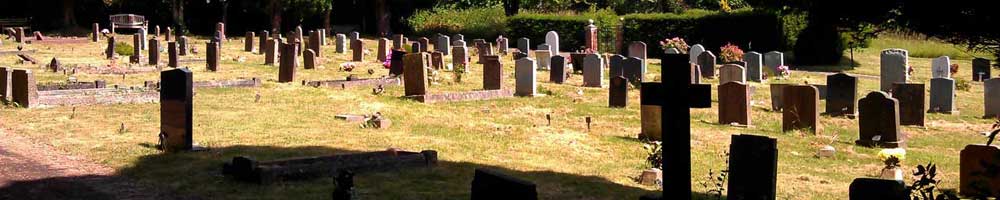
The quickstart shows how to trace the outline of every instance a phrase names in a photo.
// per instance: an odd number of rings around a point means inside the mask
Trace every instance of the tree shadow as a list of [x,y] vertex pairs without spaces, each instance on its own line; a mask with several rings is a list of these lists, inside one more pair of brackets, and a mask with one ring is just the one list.
[[860,67],[860,63],[855,60],[851,60],[849,56],[842,56],[840,60],[837,64],[817,65],[811,65],[793,66],[794,70],[799,70],[817,72],[832,72],[832,73],[848,71],[853,70],[857,67]]

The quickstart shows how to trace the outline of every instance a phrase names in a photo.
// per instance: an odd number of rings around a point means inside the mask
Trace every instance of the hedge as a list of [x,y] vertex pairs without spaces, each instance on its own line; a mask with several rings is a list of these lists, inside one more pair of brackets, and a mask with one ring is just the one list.
[[508,19],[507,36],[511,40],[510,45],[516,46],[516,40],[522,37],[530,39],[531,43],[530,48],[534,49],[540,44],[544,43],[545,39],[546,33],[550,31],[556,31],[559,35],[561,50],[565,52],[571,51],[582,50],[585,42],[584,37],[586,28],[589,24],[589,20],[594,19],[594,25],[598,27],[599,47],[600,52],[607,52],[614,48],[614,38],[620,24],[619,18],[612,10],[602,10],[594,12],[571,14],[553,14],[523,13],[513,16]]
[[505,30],[507,19],[502,8],[476,8],[459,10],[453,9],[445,9],[437,8],[430,10],[419,11],[408,19],[407,22],[417,36],[424,36],[430,38],[439,33],[447,35],[462,34],[469,40],[477,38],[486,39],[492,39],[502,34]]
[[718,55],[720,47],[728,43],[740,46],[745,51],[751,51],[764,52],[776,50],[786,50],[791,48],[794,39],[786,35],[785,29],[786,25],[782,17],[772,13],[758,12],[747,10],[741,10],[730,13],[721,13],[704,11],[688,12],[681,14],[666,13],[662,14],[638,14],[626,15],[623,23],[625,28],[624,37],[626,44],[632,41],[641,41],[647,44],[647,51],[650,57],[657,57],[663,54],[658,41],[668,38],[679,37],[684,39],[689,45],[700,44]]

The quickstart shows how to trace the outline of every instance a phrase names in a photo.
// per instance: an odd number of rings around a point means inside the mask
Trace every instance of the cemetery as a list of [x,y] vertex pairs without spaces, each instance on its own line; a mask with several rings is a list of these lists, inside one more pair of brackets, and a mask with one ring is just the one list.
[[[867,4],[866,9],[830,13],[822,9],[852,10],[841,3],[776,1],[668,1],[600,0],[593,1],[517,0],[454,1],[450,0],[294,1],[88,1],[72,2],[0,2],[0,81],[0,199],[478,199],[979,199],[1000,197],[1000,84],[996,30],[980,30],[997,19],[982,2],[962,0],[963,5],[948,7],[902,0],[881,3],[847,0],[844,4]],[[936,12],[953,12],[939,19],[926,16]]]

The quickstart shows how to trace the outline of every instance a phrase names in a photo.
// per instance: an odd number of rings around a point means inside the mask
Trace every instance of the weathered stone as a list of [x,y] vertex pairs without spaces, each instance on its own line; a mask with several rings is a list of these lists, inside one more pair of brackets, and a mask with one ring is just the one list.
[[873,91],[863,98],[859,100],[858,110],[859,110],[858,120],[859,126],[859,138],[855,143],[862,146],[875,146],[887,148],[895,148],[905,146],[905,141],[900,131],[899,110],[898,100],[891,98],[887,93],[879,91]]
[[348,41],[345,34],[336,34],[335,37],[335,43],[336,41],[335,47],[335,51],[336,53],[340,53],[342,54],[347,52]]
[[727,82],[718,86],[719,100],[719,106],[718,115],[720,124],[728,124],[735,123],[743,125],[751,125],[751,120],[750,116],[751,106],[750,107],[751,98],[749,86],[742,82]]
[[526,38],[519,38],[517,42],[517,47],[519,51],[525,53],[529,53],[530,47],[530,39]]
[[616,108],[623,108],[627,106],[628,96],[627,97],[628,88],[628,84],[629,80],[623,76],[616,76],[611,78],[610,82],[609,93],[609,107]]
[[892,90],[892,97],[898,100],[898,104],[900,117],[899,119],[901,125],[909,125],[924,126],[926,106],[925,105],[925,88],[924,84],[904,83],[894,83]]
[[316,61],[317,59],[313,50],[311,49],[307,49],[303,54],[303,59],[304,69],[315,69],[317,65]]
[[396,76],[403,75],[405,67],[404,58],[405,58],[407,54],[408,53],[399,49],[394,49],[391,54],[390,63],[389,75],[392,76]]
[[694,44],[696,45],[690,46],[688,53],[689,58],[689,62],[697,64],[699,62],[698,58],[704,51],[705,53],[705,49],[702,45],[698,44]]
[[464,35],[460,34],[457,34],[453,35],[451,39],[453,44],[454,44],[455,41],[463,41],[464,43]]
[[465,72],[469,72],[469,61],[468,50],[466,46],[464,41],[455,41],[454,45],[452,48],[452,59],[454,68],[461,68]]
[[206,64],[208,71],[214,71],[212,72],[218,71],[219,63],[221,58],[220,54],[220,44],[216,42],[210,42],[206,43]]
[[785,87],[783,92],[782,123],[782,131],[785,132],[794,130],[805,129],[810,132],[816,134],[819,128],[817,111],[819,99],[819,93],[815,86],[807,85],[790,85]]
[[21,107],[28,108],[34,107],[38,98],[38,93],[35,79],[31,70],[23,69],[14,69],[11,74],[10,87],[11,101]]
[[376,54],[378,62],[384,62],[387,60],[389,60],[388,55],[391,51],[388,46],[390,41],[386,38],[380,38],[378,41],[377,54]]
[[417,53],[410,53],[405,55],[404,62],[404,77],[405,96],[423,95],[426,94],[427,80],[427,63],[424,59],[429,58],[429,54],[421,52]]
[[573,72],[583,71],[584,67],[584,58],[588,56],[590,54],[582,53],[570,53],[570,64],[571,62]]
[[244,42],[244,51],[247,52],[252,52],[254,48],[253,46],[255,37],[255,33],[252,31],[248,31],[245,33]]
[[700,66],[700,70],[702,77],[710,78],[714,78],[715,74],[716,56],[710,51],[705,51],[698,56],[698,60],[697,64]]
[[771,97],[772,107],[772,111],[776,111],[780,112],[784,106],[783,96],[784,92],[784,88],[788,86],[790,84],[779,84],[773,83],[769,85]]
[[645,62],[647,58],[647,51],[646,53],[647,45],[643,42],[639,41],[635,41],[631,43],[630,42],[628,49],[628,57],[631,58],[639,58],[641,62],[641,72],[644,73],[648,70],[646,70],[647,66]]
[[107,46],[105,52],[107,60],[108,59],[113,59],[116,53],[115,52],[115,46],[116,46],[115,42],[116,38],[112,36],[108,38],[108,41]]
[[294,81],[297,65],[297,56],[298,46],[293,43],[282,43],[280,49],[281,50],[280,54],[279,75],[278,82],[281,83],[293,82]]
[[431,57],[431,66],[436,70],[440,70],[445,68],[444,61],[444,52],[434,51],[430,53]]
[[543,70],[547,70],[550,69],[551,61],[552,54],[547,50],[536,50],[535,52],[536,58],[538,62],[538,68]]
[[261,55],[265,54],[266,49],[265,47],[269,40],[269,36],[270,34],[269,32],[265,30],[261,30],[258,37],[258,54],[262,54]]
[[160,57],[159,51],[160,47],[160,45],[159,40],[155,39],[151,39],[148,41],[150,49],[148,52],[148,65],[152,65],[155,66],[159,65]]
[[485,56],[483,62],[483,80],[484,90],[497,90],[502,89],[503,69],[500,57],[496,55],[490,56]]
[[770,72],[771,77],[773,77],[777,76],[778,72],[777,73],[777,68],[785,65],[784,62],[784,57],[782,52],[776,51],[773,51],[765,53],[763,61],[765,66]]
[[0,67],[0,103],[5,103],[11,100],[12,96],[11,91],[12,93],[11,85],[12,87],[12,81],[13,77],[12,76],[13,68]]
[[984,81],[991,78],[991,73],[990,60],[982,58],[974,58],[972,64],[973,81]]
[[520,96],[525,96],[529,97],[537,95],[536,69],[537,70],[536,64],[534,59],[529,57],[525,57],[527,58],[522,58],[515,61],[515,95]]
[[362,40],[352,40],[351,45],[353,54],[352,61],[357,62],[365,61],[364,60],[364,45]]
[[187,43],[188,41],[186,36],[179,36],[177,41],[178,47],[178,51],[180,56],[184,56],[187,55],[188,51],[188,47]]
[[160,103],[160,115],[161,125],[160,142],[164,150],[171,152],[193,150],[193,88],[192,84],[193,80],[191,71],[186,68],[179,68],[161,72]]
[[907,51],[900,49],[886,49],[881,52],[880,71],[880,91],[890,92],[894,83],[906,83],[909,78],[907,70],[908,64]]
[[449,37],[445,35],[438,35],[437,39],[435,42],[435,50],[439,52],[443,53],[443,55],[449,55],[452,48],[451,45],[450,37]]
[[620,55],[614,55],[610,57],[609,66],[609,72],[608,72],[610,77],[624,76],[624,63],[626,58],[624,56]]
[[596,54],[588,54],[584,59],[583,65],[584,76],[583,87],[603,87],[602,81],[604,80],[604,63],[603,59],[600,55]]
[[[313,50],[313,52],[315,57],[322,57],[322,48],[321,41],[322,37],[320,32],[312,31],[310,31],[309,35],[308,48],[306,49]],[[304,51],[303,49],[303,53],[304,55]]]
[[565,82],[566,78],[566,65],[565,67],[566,60],[563,56],[557,55],[553,55],[550,60],[550,82],[561,84]]
[[637,57],[629,57],[624,60],[623,75],[629,80],[633,82],[640,82],[644,81],[645,70],[643,70],[645,60]]
[[[727,198],[734,199],[776,199],[776,193],[778,158],[777,140],[773,138],[762,136],[740,134],[731,136],[728,172],[728,194]],[[726,84],[735,84],[732,82]]]
[[966,197],[986,197],[990,196],[995,197],[1000,196],[1000,174],[995,170],[1000,169],[1000,148],[990,145],[968,145],[960,152],[960,185],[959,192]]
[[762,54],[755,52],[751,51],[744,54],[743,61],[748,64],[744,66],[747,71],[747,76],[749,81],[757,82],[761,82],[763,79],[763,63]]
[[91,38],[92,42],[98,42],[100,37],[100,34],[99,23],[93,23],[92,25],[92,29]]
[[928,112],[952,114],[957,112],[955,105],[955,80],[950,78],[932,78],[930,81],[930,93],[929,108]]
[[497,45],[497,49],[500,54],[505,55],[509,54],[510,53],[509,46],[509,40],[501,35],[500,37],[499,35],[496,41]]
[[269,40],[268,40],[264,48],[265,52],[265,65],[271,65],[273,66],[278,59],[280,47],[280,40],[276,38],[273,39]]
[[857,78],[845,73],[839,73],[827,76],[827,82],[828,86],[827,93],[826,113],[832,116],[851,115],[855,115],[857,111],[856,107],[857,97]]
[[947,56],[941,56],[932,60],[932,77],[930,78],[951,78],[951,65],[950,58]]
[[746,83],[746,78],[745,68],[742,66],[734,64],[727,64],[720,67],[720,83],[735,82]]
[[422,37],[417,40],[420,45],[420,49],[417,50],[420,52],[428,52],[429,50],[430,45],[430,41],[429,39],[425,37]]

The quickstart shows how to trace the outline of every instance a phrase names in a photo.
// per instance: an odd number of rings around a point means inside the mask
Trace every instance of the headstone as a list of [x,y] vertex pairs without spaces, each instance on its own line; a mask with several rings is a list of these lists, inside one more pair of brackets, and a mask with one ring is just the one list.
[[715,78],[715,74],[716,56],[712,52],[708,51],[704,51],[698,56],[698,60],[697,64],[700,66],[700,70],[702,77],[711,78]]
[[420,52],[424,52],[420,50],[422,49],[420,42],[413,42],[411,45],[410,51],[408,52],[413,52],[415,53]]
[[220,43],[216,42],[207,42],[206,45],[206,63],[208,71],[214,71],[212,72],[218,71],[219,63],[221,58],[220,53],[221,55],[220,48]]
[[534,183],[513,177],[491,170],[476,168],[472,185],[471,200],[492,200],[507,199],[530,200],[538,200],[536,186]]
[[727,64],[720,67],[720,83],[735,82],[746,83],[745,79],[746,75],[744,67],[734,64]]
[[455,41],[463,41],[464,43],[464,35],[460,34],[456,34],[451,38],[453,45]]
[[159,51],[160,48],[159,41],[155,38],[149,40],[149,44],[150,50],[146,53],[148,53],[148,65],[151,65],[155,66],[159,64],[159,58],[160,60]]
[[763,79],[763,72],[762,66],[763,62],[762,55],[756,52],[751,51],[744,54],[743,61],[747,63],[746,67],[748,80],[755,82],[761,82]]
[[819,128],[818,114],[817,110],[819,101],[819,92],[814,86],[808,85],[790,85],[785,87],[783,93],[782,122],[782,131],[784,132],[801,129],[808,129],[809,132],[816,133]]
[[[479,57],[479,63],[483,63],[482,62],[484,56],[494,55],[492,48],[492,43],[482,42],[480,42],[476,44],[477,53]],[[519,58],[514,58],[517,59],[521,59]]]
[[908,80],[907,68],[908,64],[907,59],[907,51],[900,49],[886,49],[881,52],[880,59],[880,84],[881,82],[880,89],[882,91],[890,92],[894,83],[904,83]]
[[609,66],[609,72],[608,72],[610,77],[624,76],[624,71],[625,57],[621,55],[614,55],[610,57]]
[[898,100],[898,104],[900,117],[899,119],[901,125],[909,125],[924,126],[926,106],[925,105],[925,88],[924,84],[906,83],[894,83],[892,90],[892,97]]
[[12,96],[11,91],[12,93],[11,85],[12,87],[12,73],[13,69],[6,67],[0,67],[0,103],[5,103],[11,100]]
[[193,80],[191,71],[186,68],[179,68],[161,72],[160,99],[160,111],[161,129],[160,138],[162,147],[165,151],[172,152],[193,150]]
[[665,49],[665,54],[681,54],[679,49],[675,48],[670,48],[666,50]]
[[377,60],[381,62],[384,62],[389,59],[388,57],[388,53],[392,51],[388,47],[390,41],[386,38],[380,38],[378,43],[377,56]]
[[948,78],[932,78],[930,81],[930,89],[929,112],[952,114],[957,112],[955,105],[956,88],[954,79]]
[[394,35],[393,36],[393,49],[401,49],[405,48],[403,47],[406,43],[404,41],[405,38],[404,35],[400,34],[396,34]]
[[856,115],[857,89],[857,78],[845,73],[839,73],[827,76],[827,94],[826,113],[832,116],[852,115],[850,116]]
[[317,66],[316,61],[316,57],[314,52],[312,49],[308,49],[304,51],[303,55],[303,59],[304,69],[313,69]]
[[435,44],[435,50],[443,53],[443,55],[449,55],[452,48],[451,45],[450,37],[449,37],[445,35],[439,35]]
[[356,31],[352,31],[351,33],[350,31],[350,38],[348,39],[353,40],[360,40],[360,33]]
[[175,41],[172,37],[173,33],[174,34],[172,29],[171,27],[167,27],[166,30],[167,30],[165,34],[165,41],[171,42],[169,41]]
[[630,57],[625,60],[624,59],[623,73],[625,77],[629,80],[633,82],[640,82],[644,81],[644,74],[643,65],[645,60],[637,57]]
[[316,31],[310,31],[308,45],[308,49],[314,51],[314,57],[322,57],[321,33]]
[[769,85],[769,87],[771,96],[772,106],[772,111],[776,111],[780,112],[784,106],[783,97],[784,99],[784,88],[788,86],[790,84],[781,84],[773,83]]
[[25,28],[23,27],[19,27],[15,29],[15,36],[14,38],[16,43],[24,43],[25,41],[25,36],[24,31],[25,33]]
[[566,70],[565,61],[566,61],[565,57],[558,55],[551,56],[550,63],[551,68],[550,73],[550,82],[561,84],[565,82],[566,78]]
[[646,53],[647,45],[643,42],[639,41],[635,41],[631,43],[630,42],[628,49],[628,57],[634,57],[638,58],[642,61],[641,65],[642,64],[641,68],[643,73],[647,72],[646,71],[646,65],[645,61],[647,58],[647,51]]
[[141,51],[142,38],[141,38],[140,34],[137,33],[133,35],[133,52],[131,57],[130,58],[131,63],[133,64],[137,64],[141,63],[142,54]]
[[[661,117],[661,112],[662,104],[666,101],[666,97],[664,97],[663,87],[661,83],[657,82],[644,82],[639,89],[640,91],[640,101],[641,133],[642,137],[648,138],[655,141],[660,141],[662,136]],[[686,56],[684,61],[686,63]]]
[[770,72],[770,77],[774,77],[777,76],[777,68],[785,65],[784,62],[784,57],[782,52],[776,51],[772,51],[764,54],[764,60],[763,58],[764,65]]
[[426,94],[427,78],[426,62],[424,59],[429,57],[428,53],[421,52],[416,53],[410,53],[405,55],[404,62],[404,77],[405,96],[423,95]]
[[187,37],[185,36],[179,36],[178,39],[177,44],[178,42],[178,47],[179,55],[181,56],[183,56],[187,55],[188,50],[187,41]]
[[520,96],[525,96],[529,97],[537,95],[536,68],[536,64],[534,59],[529,57],[525,57],[527,58],[522,58],[515,61],[515,95]]
[[405,66],[404,59],[406,56],[407,52],[404,51],[400,49],[393,49],[391,54],[390,63],[390,67],[389,72],[390,76],[396,76],[403,75]]
[[530,40],[527,38],[523,38],[523,37],[517,40],[517,47],[520,52],[527,53],[529,52],[530,44]]
[[297,56],[298,46],[293,43],[282,43],[280,49],[280,55],[279,74],[278,83],[285,83],[292,82],[294,81],[297,65]]
[[990,61],[986,59],[982,58],[974,58],[972,64],[973,81],[984,81],[991,78],[991,74]]
[[365,61],[364,60],[364,45],[362,40],[352,40],[352,52],[353,54],[352,61],[357,62]]
[[483,62],[483,78],[484,90],[498,90],[502,88],[503,72],[503,67],[499,57],[500,56],[494,55],[490,56],[485,56]]
[[436,70],[440,70],[445,68],[446,67],[444,63],[444,52],[434,51],[430,52],[431,58],[431,66]]
[[276,38],[267,41],[266,46],[262,49],[265,49],[265,65],[271,65],[273,66],[278,59],[280,47],[280,40]]
[[219,35],[217,36],[220,40],[220,44],[222,41],[226,41],[225,28],[225,24],[221,22],[220,22],[216,24],[216,30],[218,34]]
[[244,51],[247,52],[252,52],[253,50],[253,45],[255,37],[255,33],[251,31],[247,31],[245,34],[244,41]]
[[107,60],[108,59],[113,59],[116,53],[115,52],[115,45],[116,47],[115,41],[115,37],[112,36],[108,38],[108,42],[107,47],[105,52]]
[[536,50],[535,53],[536,57],[538,61],[538,65],[539,69],[546,70],[550,69],[551,56],[552,58],[550,51],[546,50]]
[[500,54],[506,55],[509,54],[509,40],[501,35],[500,37],[499,35],[497,41],[496,39],[497,44],[497,48]]
[[336,41],[335,48],[335,52],[338,53],[346,53],[348,44],[346,43],[348,42],[345,34],[336,34],[336,38],[335,43]]
[[548,44],[550,49],[548,50],[554,54],[559,54],[560,51],[561,53],[560,43],[560,39],[558,33],[554,31],[550,31],[546,33],[545,40],[545,44]]
[[258,38],[258,54],[262,54],[261,55],[265,54],[266,50],[265,47],[267,43],[269,40],[269,32],[265,30],[261,30],[259,35]]
[[1000,174],[996,171],[1000,166],[1000,148],[993,145],[967,145],[960,153],[960,170],[959,184],[960,182],[959,192],[966,197],[995,197],[1000,196]]
[[429,39],[425,37],[422,37],[418,39],[418,43],[420,44],[420,49],[417,51],[422,52],[428,52],[429,50],[430,45],[430,41]]
[[986,79],[984,82],[984,99],[985,113],[984,117],[989,118],[995,118],[1000,117],[1000,78],[994,78],[990,79]]
[[610,82],[609,93],[609,107],[614,108],[623,108],[627,106],[627,102],[628,98],[627,94],[628,90],[628,84],[629,80],[623,76],[616,76],[611,78]]
[[947,56],[941,56],[932,60],[932,77],[930,78],[951,78],[951,65],[950,58]]
[[25,69],[14,69],[11,75],[11,83],[10,87],[11,91],[11,101],[24,108],[30,108],[35,106],[38,98],[36,80],[31,70]]
[[179,67],[178,58],[179,60],[179,54],[176,42],[174,41],[169,41],[168,44],[168,66],[172,68],[176,68]]
[[93,23],[92,26],[92,33],[91,38],[92,42],[98,42],[101,35],[100,34],[99,23]]
[[902,181],[873,178],[857,178],[849,185],[849,199],[856,200],[872,199],[885,200],[910,200],[909,193],[905,185]]
[[890,97],[887,93],[880,91],[873,91],[863,98],[859,100],[858,107],[859,138],[855,143],[861,146],[876,146],[886,148],[894,148],[906,146],[900,131],[900,124],[899,117],[900,117],[898,101]]
[[452,55],[453,67],[457,68],[462,67],[463,71],[468,72],[468,61],[469,63],[468,50],[464,41],[455,41],[455,45],[452,48]]
[[584,59],[583,66],[584,76],[583,87],[603,87],[602,81],[604,80],[604,63],[603,59],[600,55],[596,54],[588,54]]
[[751,105],[750,107],[751,98],[749,86],[743,82],[728,82],[718,86],[718,95],[719,106],[718,115],[720,124],[729,124],[733,123],[750,126],[751,121],[750,117]]
[[778,158],[777,139],[763,136],[739,134],[731,136],[730,150],[728,172],[728,199],[776,199],[776,193]]
[[570,53],[570,62],[572,65],[573,72],[582,71],[583,71],[583,68],[584,58],[588,56],[590,54],[582,53]]
[[698,44],[694,44],[696,45],[690,46],[688,53],[690,63],[698,63],[698,58],[704,51],[705,53],[705,49],[702,45]]

